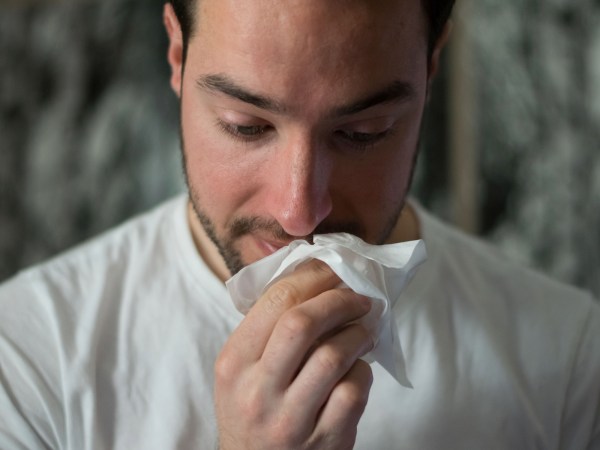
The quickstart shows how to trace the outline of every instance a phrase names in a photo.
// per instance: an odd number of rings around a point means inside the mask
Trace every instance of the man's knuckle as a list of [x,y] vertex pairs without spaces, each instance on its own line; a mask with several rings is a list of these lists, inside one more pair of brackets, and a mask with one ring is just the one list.
[[316,259],[312,262],[311,267],[311,269],[318,275],[333,275],[334,273],[330,266],[321,260]]
[[352,311],[356,311],[359,304],[357,301],[357,294],[350,290],[346,288],[336,288],[331,291],[334,299],[339,304],[339,308],[343,308]]
[[235,358],[231,357],[228,353],[222,352],[217,358],[214,367],[215,378],[217,383],[222,384],[230,384],[236,377],[239,371],[238,370],[239,366]]
[[268,289],[265,298],[265,309],[269,312],[278,313],[283,309],[298,302],[300,295],[299,289],[289,281],[283,280]]
[[325,345],[321,345],[315,353],[314,355],[319,365],[325,373],[336,373],[343,369],[348,365],[347,360],[347,356],[338,350],[331,346]]
[[293,309],[288,311],[281,317],[280,322],[283,328],[289,336],[304,335],[311,332],[314,327],[314,319],[304,312],[298,309]]
[[338,386],[337,401],[341,406],[349,411],[361,411],[365,408],[368,401],[368,396],[369,390],[367,386],[354,384],[344,383]]

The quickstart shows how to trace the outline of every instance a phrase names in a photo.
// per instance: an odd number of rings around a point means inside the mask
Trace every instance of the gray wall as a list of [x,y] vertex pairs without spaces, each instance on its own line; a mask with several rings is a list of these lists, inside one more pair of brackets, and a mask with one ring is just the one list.
[[[166,41],[161,20],[162,0],[82,0],[0,7],[0,279],[8,276],[20,268],[43,259],[101,231],[183,189],[178,150],[176,101],[167,84]],[[471,42],[472,60],[464,70],[471,74],[476,101],[473,125],[477,141],[477,209],[480,235],[496,243],[513,258],[542,269],[550,275],[600,293],[600,0],[475,0],[465,31]],[[450,220],[451,191],[448,170],[449,59],[445,59],[446,66],[436,83],[427,119],[414,194],[427,206]]]
[[[477,66],[480,94],[482,172],[485,196],[503,203],[504,215],[486,230],[490,238],[515,257],[537,266],[561,279],[591,289],[600,296],[600,0],[478,0],[473,32],[477,38]],[[505,199],[497,199],[495,186],[506,191]]]
[[131,215],[149,207],[181,188],[177,130],[177,103],[166,82],[168,74],[165,60],[166,38],[162,26],[162,2],[153,0],[102,0],[104,1],[52,2],[42,5],[3,7],[0,11],[0,277],[6,277],[19,268],[45,258],[105,229]]

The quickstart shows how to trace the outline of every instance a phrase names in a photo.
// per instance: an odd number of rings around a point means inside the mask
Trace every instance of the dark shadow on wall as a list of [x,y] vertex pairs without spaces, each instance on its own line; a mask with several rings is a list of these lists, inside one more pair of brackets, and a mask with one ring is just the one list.
[[178,104],[168,85],[168,68],[165,60],[166,38],[162,25],[162,0],[101,0],[0,7],[0,146],[0,279],[5,278],[20,268],[44,259],[106,229],[181,189],[177,130]]

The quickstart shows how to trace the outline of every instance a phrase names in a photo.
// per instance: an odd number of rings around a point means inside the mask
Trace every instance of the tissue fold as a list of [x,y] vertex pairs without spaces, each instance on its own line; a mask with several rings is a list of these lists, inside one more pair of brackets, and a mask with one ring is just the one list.
[[298,240],[270,255],[244,268],[225,284],[236,307],[241,313],[246,314],[265,290],[282,277],[292,272],[300,264],[310,259],[319,259],[328,265],[339,277],[343,284],[357,293],[369,297],[373,302],[371,310],[358,321],[370,332],[375,343],[374,349],[362,358],[369,362],[377,361],[403,386],[412,387],[407,375],[403,353],[391,310],[406,285],[419,265],[426,259],[425,245],[422,240],[383,245],[369,245],[356,236],[344,233],[314,235],[313,245],[303,240]]

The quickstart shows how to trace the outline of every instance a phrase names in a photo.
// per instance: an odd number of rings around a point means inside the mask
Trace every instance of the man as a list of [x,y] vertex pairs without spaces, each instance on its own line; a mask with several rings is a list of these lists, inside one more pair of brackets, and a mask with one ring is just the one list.
[[[171,85],[180,98],[182,143],[190,199],[180,197],[53,261],[21,274],[0,288],[0,448],[142,449],[209,448],[319,449],[356,448],[439,449],[600,448],[600,311],[590,296],[510,265],[490,248],[437,222],[413,202],[405,202],[416,154],[419,130],[429,85],[448,34],[446,22],[452,2],[411,0],[188,0],[165,5],[164,18],[170,41]],[[244,319],[233,306],[222,283],[235,272],[299,238],[310,239],[315,233],[350,232],[375,245],[424,238],[430,255],[393,310],[413,388],[402,387],[377,365],[369,366],[359,358],[374,346],[365,329],[355,322],[370,310],[369,300],[339,286],[340,280],[326,265],[312,260],[267,290]]]

